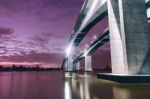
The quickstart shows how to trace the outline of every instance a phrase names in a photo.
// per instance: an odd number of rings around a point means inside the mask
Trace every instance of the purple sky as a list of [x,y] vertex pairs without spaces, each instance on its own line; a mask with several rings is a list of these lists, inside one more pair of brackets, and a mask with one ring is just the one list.
[[[0,0],[0,50],[0,64],[31,64],[29,65],[36,64],[42,64],[43,66],[50,67],[59,67],[62,63],[64,56],[65,49],[68,43],[70,36],[79,13],[82,5],[83,4],[83,0]],[[107,44],[105,48],[101,48],[104,50],[95,53],[100,53],[92,57],[99,57],[99,54],[104,54],[108,53],[109,49],[109,44]],[[88,36],[87,39],[91,39],[92,36]],[[97,26],[95,30],[99,30]],[[103,64],[103,63],[104,59],[101,63],[104,65],[108,64]],[[108,58],[111,55],[107,55]],[[102,23],[105,24],[105,21]],[[99,64],[96,61],[97,65]]]

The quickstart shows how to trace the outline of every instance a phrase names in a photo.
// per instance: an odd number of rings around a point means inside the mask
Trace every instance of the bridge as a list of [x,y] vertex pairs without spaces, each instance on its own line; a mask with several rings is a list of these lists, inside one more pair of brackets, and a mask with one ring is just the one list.
[[[92,71],[92,64],[91,55],[100,47],[104,44],[110,41],[111,51],[112,74],[127,75],[137,75],[150,74],[150,32],[148,26],[148,22],[150,22],[150,0],[85,0],[80,13],[78,17],[73,31],[69,42],[70,42],[66,51],[66,55],[63,62],[62,67],[65,71],[72,71],[79,70],[80,68],[80,60],[85,57],[85,71]],[[109,27],[108,27],[97,37],[93,40],[87,48],[80,53],[79,53],[77,57],[73,58],[73,49],[80,45],[80,43],[86,36],[90,30],[104,18],[107,17],[108,15],[108,23]]]
[[[87,56],[88,55],[89,56],[93,54],[98,48],[109,41],[109,31],[107,27],[103,32],[103,33],[99,35],[96,39],[94,39],[88,47],[89,48],[86,48],[75,60],[74,58],[73,64],[76,64],[73,66],[77,67],[73,69],[79,70],[80,69],[79,66],[80,68],[79,64],[80,66],[79,61],[85,57],[83,56]],[[92,71],[92,63],[88,63],[87,65],[86,63],[85,71]]]

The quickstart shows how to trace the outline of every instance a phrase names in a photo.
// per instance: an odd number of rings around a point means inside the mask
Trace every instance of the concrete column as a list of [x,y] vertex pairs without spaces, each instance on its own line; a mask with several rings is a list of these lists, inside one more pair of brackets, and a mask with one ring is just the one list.
[[64,64],[64,69],[62,70],[66,71],[68,67],[68,63],[67,60]]
[[76,66],[76,70],[78,70],[79,72],[80,68],[80,61],[79,61],[75,64],[78,64]]
[[73,63],[73,70],[77,71],[76,70],[77,66],[77,63]]
[[73,63],[73,58],[72,54],[68,57],[67,64],[67,70],[65,71],[73,71],[73,66],[74,68]]
[[136,74],[140,73],[145,74],[150,74],[150,33],[148,29],[148,25],[146,11],[145,0],[108,0],[108,9],[109,23],[110,37],[111,51],[112,71],[113,73],[122,74]]
[[92,60],[90,55],[86,55],[85,58],[85,71],[92,71]]

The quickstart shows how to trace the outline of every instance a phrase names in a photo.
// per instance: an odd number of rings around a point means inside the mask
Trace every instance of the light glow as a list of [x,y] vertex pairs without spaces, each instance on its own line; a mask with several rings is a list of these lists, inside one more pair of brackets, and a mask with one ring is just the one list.
[[66,52],[67,57],[70,55],[72,48],[71,44],[70,46],[67,47]]
[[97,36],[93,36],[93,39],[97,39]]
[[65,84],[65,99],[72,99],[71,96],[71,91],[70,86],[68,81],[66,81]]
[[148,8],[147,11],[147,18],[150,18],[150,8]]
[[86,51],[85,50],[84,56],[87,56],[88,52]]
[[147,3],[149,0],[144,1]]
[[88,48],[88,45],[86,43],[85,47]]

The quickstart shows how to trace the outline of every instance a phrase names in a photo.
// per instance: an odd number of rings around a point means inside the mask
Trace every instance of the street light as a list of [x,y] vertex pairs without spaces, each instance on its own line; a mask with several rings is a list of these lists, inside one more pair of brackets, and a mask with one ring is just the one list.
[[71,44],[70,46],[67,47],[66,52],[67,57],[70,55],[72,48]]
[[97,36],[93,36],[93,39],[97,39]]
[[86,44],[85,47],[88,48],[88,44]]

